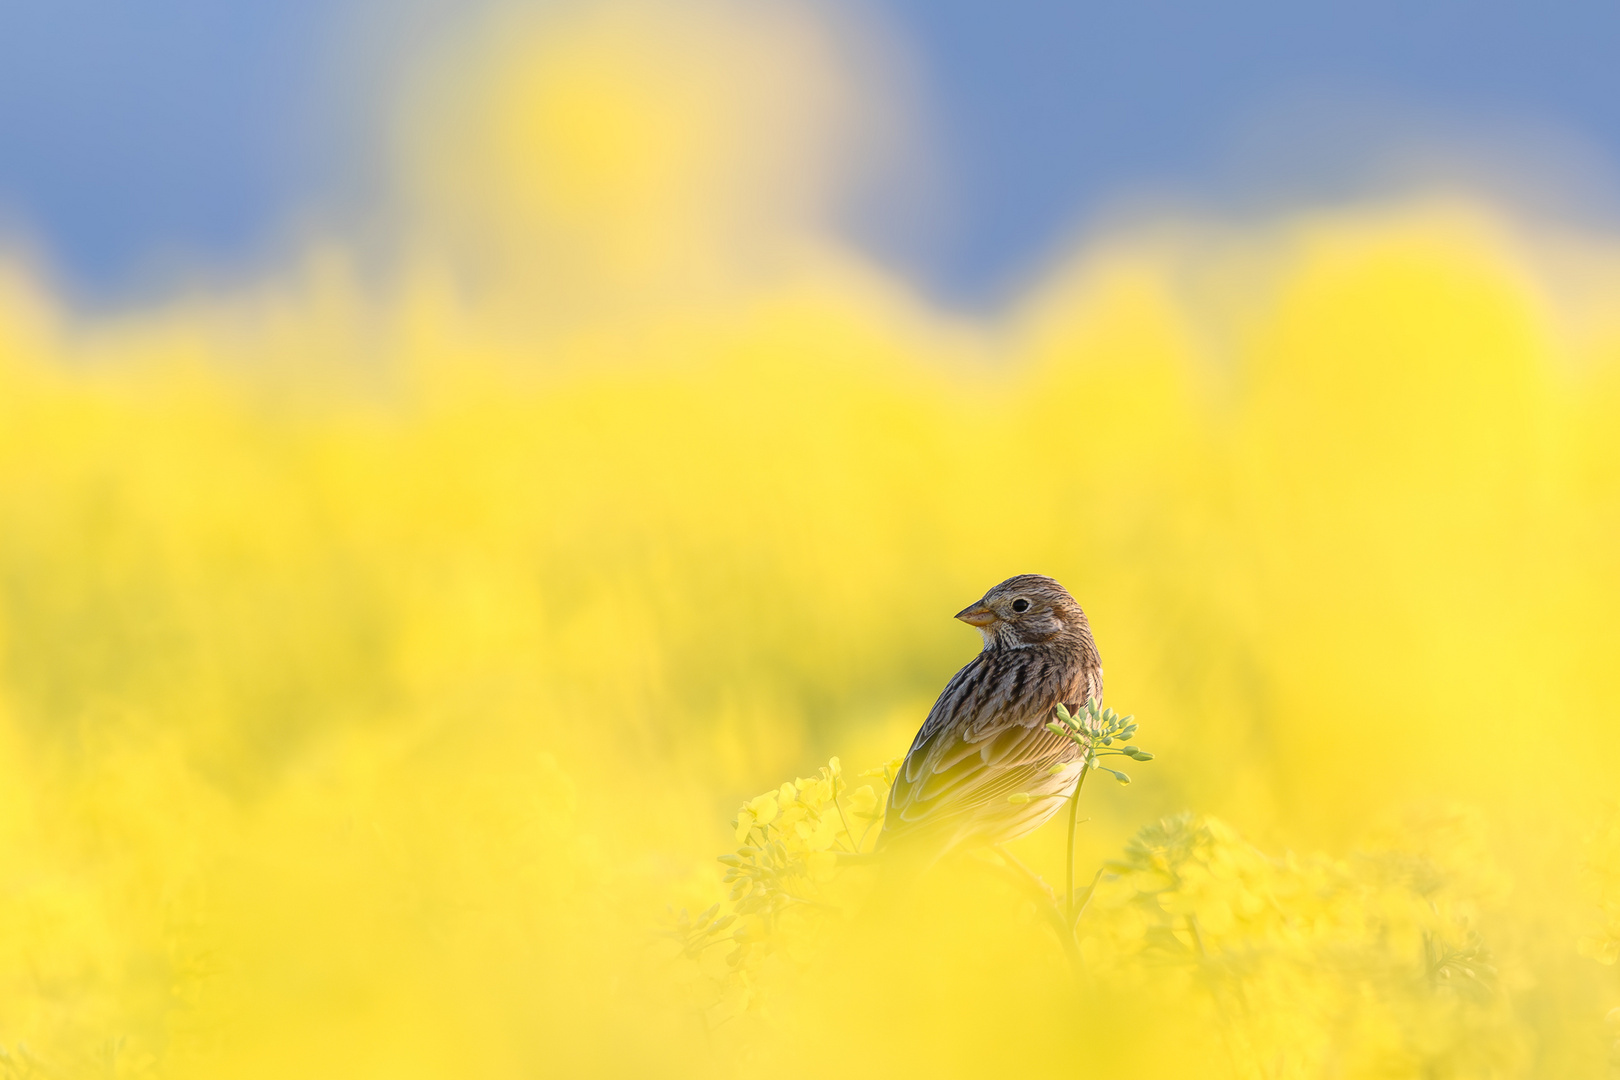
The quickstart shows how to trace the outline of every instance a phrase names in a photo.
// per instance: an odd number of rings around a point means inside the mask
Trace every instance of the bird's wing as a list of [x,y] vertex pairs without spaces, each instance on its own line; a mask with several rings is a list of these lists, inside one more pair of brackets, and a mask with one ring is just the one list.
[[1024,660],[983,654],[949,683],[917,737],[892,786],[884,831],[891,834],[931,831],[944,827],[957,832],[978,817],[1007,811],[1007,796],[1020,792],[1039,794],[1066,787],[1072,778],[1055,779],[1050,773],[1051,765],[1075,759],[1078,751],[1070,740],[1045,729],[1062,690],[1045,673],[1035,670],[1019,681],[1016,670],[998,672],[988,666]]

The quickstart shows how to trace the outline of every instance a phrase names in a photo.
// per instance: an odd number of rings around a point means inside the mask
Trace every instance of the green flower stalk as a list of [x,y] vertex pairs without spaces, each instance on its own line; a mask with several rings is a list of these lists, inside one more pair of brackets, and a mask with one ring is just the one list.
[[1070,798],[1065,878],[1066,882],[1065,920],[1072,932],[1084,907],[1077,908],[1074,878],[1075,847],[1079,800],[1087,775],[1098,769],[1109,773],[1121,784],[1130,784],[1130,776],[1123,771],[1100,765],[1097,759],[1108,756],[1120,756],[1143,762],[1152,761],[1154,755],[1132,744],[1116,747],[1115,743],[1131,739],[1138,727],[1133,716],[1121,716],[1109,708],[1103,708],[1094,697],[1073,715],[1062,702],[1056,705],[1056,720],[1046,725],[1047,730],[1071,740],[1080,749],[1081,772]]

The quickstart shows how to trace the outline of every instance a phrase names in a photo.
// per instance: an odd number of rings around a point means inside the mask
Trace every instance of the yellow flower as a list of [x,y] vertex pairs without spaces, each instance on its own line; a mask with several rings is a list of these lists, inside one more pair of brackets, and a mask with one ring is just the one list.
[[904,761],[904,756],[891,759],[882,766],[864,771],[859,775],[864,778],[869,777],[880,778],[886,790],[891,785],[895,776]]
[[798,834],[807,849],[812,852],[820,852],[832,846],[837,837],[838,825],[836,816],[827,816],[821,818],[812,825],[808,822],[800,823],[798,827]]
[[797,781],[798,798],[808,805],[819,808],[831,798],[831,786],[828,781],[816,778],[803,778]]
[[756,822],[761,825],[768,825],[777,818],[779,811],[777,797],[778,793],[774,791],[762,795],[751,801],[747,807]]
[[756,825],[765,826],[776,820],[781,810],[777,801],[778,791],[771,791],[755,798],[739,809],[734,839],[740,844],[746,842],[750,830]]
[[793,829],[808,818],[809,812],[803,805],[792,805],[783,809],[776,822],[777,829],[784,833],[791,833]]

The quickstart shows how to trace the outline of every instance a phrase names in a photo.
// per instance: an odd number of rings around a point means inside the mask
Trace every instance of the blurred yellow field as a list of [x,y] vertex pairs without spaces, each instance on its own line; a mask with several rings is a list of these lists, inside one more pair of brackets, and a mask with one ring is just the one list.
[[[993,318],[939,311],[834,241],[823,212],[862,102],[833,72],[825,27],[721,9],[688,21],[617,8],[555,25],[515,27],[431,74],[460,88],[456,113],[402,126],[398,266],[380,277],[335,238],[256,281],[118,315],[80,315],[20,259],[0,281],[0,1077],[746,1076],[886,1070],[890,1076],[1597,1077],[1609,1066],[1620,941],[1620,622],[1620,243],[1570,234],[1454,193],[1235,224],[1169,220],[1091,238]],[[863,809],[941,686],[979,645],[950,615],[1004,577],[1032,570],[1063,581],[1091,615],[1115,708],[1135,714],[1158,760],[1084,796],[1079,865],[1112,865],[1081,928],[1089,980],[1078,991],[1033,903],[976,862],[941,869],[925,902],[892,926],[854,918],[870,876],[853,867],[816,883],[837,912],[759,939],[745,968],[675,956],[667,931],[730,894],[715,857],[738,847],[738,806],[841,758],[847,812]],[[1018,848],[1051,881],[1062,875],[1064,831],[1055,821]]]

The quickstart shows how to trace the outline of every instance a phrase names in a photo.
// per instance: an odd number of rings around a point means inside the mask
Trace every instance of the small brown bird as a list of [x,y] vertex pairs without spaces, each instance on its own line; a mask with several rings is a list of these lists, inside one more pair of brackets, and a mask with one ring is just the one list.
[[[949,681],[924,722],[892,784],[879,848],[892,851],[899,847],[930,860],[962,844],[1001,843],[1031,832],[1058,811],[1079,780],[1079,751],[1073,742],[1046,729],[1059,702],[1075,713],[1090,698],[1102,699],[1102,672],[1099,654],[1082,608],[1055,579],[1028,573],[1004,581],[955,616],[981,630],[984,649]],[[1022,792],[1032,796],[1027,802],[1010,803],[1007,796]]]

